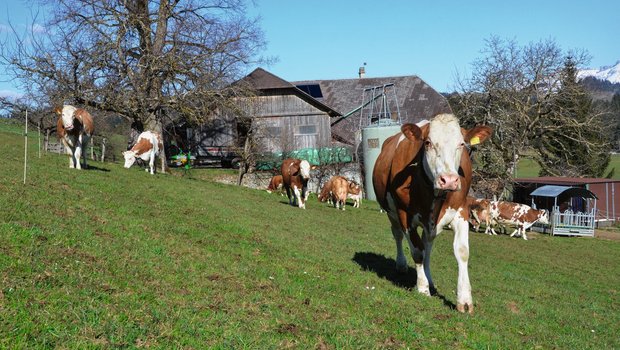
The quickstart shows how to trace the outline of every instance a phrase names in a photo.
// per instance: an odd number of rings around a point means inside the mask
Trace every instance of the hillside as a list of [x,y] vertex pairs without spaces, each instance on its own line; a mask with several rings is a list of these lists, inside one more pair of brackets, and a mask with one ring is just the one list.
[[459,314],[454,310],[457,269],[452,249],[452,231],[443,232],[434,242],[432,270],[439,293],[432,298],[416,293],[414,268],[404,275],[394,273],[394,245],[386,219],[374,202],[364,201],[361,209],[336,210],[312,199],[305,211],[288,206],[285,197],[260,191],[221,184],[199,178],[210,178],[209,170],[194,173],[193,177],[159,174],[152,176],[137,168],[125,169],[116,164],[93,162],[90,171],[69,170],[66,157],[55,155],[36,156],[36,143],[30,142],[27,183],[23,185],[23,136],[18,128],[0,120],[0,150],[4,156],[0,177],[0,348],[132,348],[257,349],[278,348],[321,349],[422,348],[426,349],[517,348],[599,349],[620,347],[616,329],[620,321],[618,290],[620,283],[620,242],[578,238],[561,238],[532,234],[530,242],[505,236],[470,235],[470,272],[476,313],[472,316]]

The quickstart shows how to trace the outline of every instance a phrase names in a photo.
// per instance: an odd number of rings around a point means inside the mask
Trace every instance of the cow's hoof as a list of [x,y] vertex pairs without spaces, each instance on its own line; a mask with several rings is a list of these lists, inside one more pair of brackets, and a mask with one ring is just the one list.
[[461,312],[462,313],[469,313],[470,315],[473,314],[474,310],[473,304],[459,304],[461,303],[457,304],[457,311]]

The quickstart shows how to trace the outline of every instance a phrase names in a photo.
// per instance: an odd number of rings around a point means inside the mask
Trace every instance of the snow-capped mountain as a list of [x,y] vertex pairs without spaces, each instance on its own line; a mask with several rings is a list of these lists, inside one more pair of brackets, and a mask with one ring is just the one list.
[[612,83],[620,83],[620,60],[614,66],[610,66],[602,67],[599,69],[588,69],[582,70],[578,72],[578,79],[582,79],[591,76],[596,78],[600,80],[606,80]]

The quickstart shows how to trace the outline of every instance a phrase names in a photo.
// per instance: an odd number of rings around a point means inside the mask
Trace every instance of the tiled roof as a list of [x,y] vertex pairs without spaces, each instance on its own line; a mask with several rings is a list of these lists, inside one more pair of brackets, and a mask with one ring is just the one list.
[[[401,117],[403,123],[414,123],[424,119],[429,119],[440,113],[452,113],[449,104],[445,98],[417,76],[400,76],[392,77],[329,80],[300,81],[291,83],[297,86],[319,84],[323,97],[318,100],[338,111],[343,115],[355,109],[371,96],[368,92],[363,96],[364,89],[385,84],[394,84]],[[332,127],[332,132],[338,140],[346,140],[349,144],[354,144],[354,136],[360,125],[360,113],[359,111]],[[392,113],[396,112],[396,105],[389,105]],[[388,95],[388,101],[394,101],[390,91]]]
[[324,102],[318,99],[315,99],[289,82],[261,68],[258,68],[239,81],[242,82],[247,83],[253,88],[259,91],[272,90],[276,89],[289,91],[292,94],[299,96],[301,99],[327,113],[332,117],[340,116],[340,114],[330,106],[325,104]]

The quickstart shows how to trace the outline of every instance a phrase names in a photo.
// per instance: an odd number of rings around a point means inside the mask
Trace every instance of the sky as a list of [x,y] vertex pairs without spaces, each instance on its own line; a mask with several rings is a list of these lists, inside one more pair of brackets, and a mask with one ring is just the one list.
[[[379,0],[315,0],[309,1],[287,0],[255,0],[248,5],[248,15],[258,16],[268,44],[262,55],[275,58],[276,62],[263,68],[288,81],[357,78],[359,67],[365,65],[366,77],[380,77],[417,75],[435,89],[442,92],[453,91],[457,75],[468,76],[471,72],[471,64],[476,58],[483,57],[484,42],[492,36],[516,41],[521,45],[552,39],[564,50],[586,49],[592,57],[587,69],[613,65],[620,60],[620,0],[535,0],[502,1],[464,0],[457,1]],[[9,20],[17,29],[32,26],[32,11],[27,5],[27,0],[3,0],[0,4],[0,34],[4,35]],[[11,83],[0,82],[0,95],[18,91]]]

